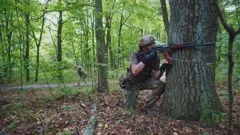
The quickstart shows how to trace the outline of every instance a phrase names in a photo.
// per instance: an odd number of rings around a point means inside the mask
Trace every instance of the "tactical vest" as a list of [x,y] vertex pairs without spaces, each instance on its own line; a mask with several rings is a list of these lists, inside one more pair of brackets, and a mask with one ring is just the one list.
[[84,70],[78,69],[78,74],[80,77],[84,77],[85,79],[86,75],[83,71]]
[[[134,76],[131,72],[131,70],[130,71],[128,74],[130,78],[131,77],[134,81],[140,82],[145,80],[152,76],[153,76],[153,71],[155,64],[159,61],[159,57],[157,56],[158,57],[154,60],[153,60],[145,66],[143,70],[136,76]],[[146,54],[140,54],[140,51],[138,51],[136,55],[137,55],[137,61],[140,62],[142,61],[143,57],[145,57]],[[130,65],[130,70],[131,68],[131,67]]]

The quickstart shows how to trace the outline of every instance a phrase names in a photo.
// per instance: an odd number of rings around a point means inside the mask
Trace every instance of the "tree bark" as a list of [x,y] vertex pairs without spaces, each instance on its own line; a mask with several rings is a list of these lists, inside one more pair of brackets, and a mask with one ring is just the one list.
[[62,15],[63,11],[61,10],[60,9],[59,14],[58,26],[57,35],[57,58],[58,66],[57,64],[58,68],[58,76],[59,80],[62,80],[63,79],[62,70],[62,65],[61,67],[62,61],[62,35],[61,37],[62,33],[62,28],[63,24]]
[[43,35],[45,22],[45,16],[47,8],[47,7],[49,0],[47,0],[45,7],[45,10],[42,15],[42,20],[40,32],[39,40],[37,40],[34,30],[32,28],[32,33],[36,44],[37,50],[36,62],[35,77],[35,82],[38,82],[39,66],[40,66],[40,48]]
[[[112,46],[111,34],[111,30],[112,20],[114,12],[113,13],[109,12],[108,13],[105,18],[106,18],[106,28],[107,32],[106,43],[108,49],[109,47],[110,57],[110,64],[111,64],[110,66],[113,70],[115,66],[115,65]],[[113,10],[115,6],[116,0],[114,0],[113,3],[111,10]]]
[[[96,55],[96,51],[95,40],[95,33],[94,29],[95,23],[95,16],[93,13],[91,23],[91,35],[92,39],[91,37],[92,41],[92,52],[93,56],[97,56]],[[96,62],[96,58],[94,57],[93,58],[93,62]],[[95,68],[95,67],[96,66],[92,67]]]
[[4,84],[4,73],[3,70],[4,72],[5,55],[4,47],[3,38],[3,31],[2,33],[3,29],[3,24],[0,24],[0,42],[1,46],[0,50],[1,48],[0,52],[1,50],[0,64],[0,84]]
[[[167,72],[166,84],[166,88],[162,105],[167,113],[176,118],[183,119],[194,120],[198,120],[201,118],[202,112],[206,109],[216,110],[223,111],[224,109],[222,105],[216,92],[215,83],[215,69],[213,65],[215,61],[215,47],[196,47],[189,49],[183,49],[172,52],[172,56],[175,60],[171,69],[172,70]],[[175,43],[184,42],[182,43],[192,42],[199,43],[214,42],[216,41],[217,23],[217,14],[215,6],[216,0],[187,1],[183,0],[170,0],[171,15],[169,29],[169,42]]]
[[13,33],[10,27],[12,23],[13,19],[13,14],[9,13],[6,10],[4,13],[5,20],[6,18],[5,23],[6,37],[7,41],[7,45],[6,49],[7,55],[7,65],[6,63],[7,67],[5,68],[5,72],[8,78],[8,82],[10,82],[12,77],[12,57],[11,48],[13,47],[12,44],[12,35]]
[[228,85],[229,103],[228,120],[228,126],[227,131],[228,129],[228,135],[232,135],[233,133],[232,121],[233,119],[233,97],[232,80],[233,70],[235,62],[233,60],[233,47],[235,38],[239,33],[240,35],[240,27],[236,32],[233,27],[228,24],[220,9],[219,5],[217,3],[216,7],[217,7],[218,16],[224,28],[228,33],[229,37],[228,42],[228,54],[227,52],[228,58]]
[[118,37],[118,54],[117,52],[118,56],[118,62],[117,62],[119,67],[121,67],[122,60],[121,51],[122,51],[121,48],[122,48],[121,45],[122,31],[122,29],[126,22],[129,18],[131,15],[133,11],[133,9],[131,10],[129,14],[125,17],[124,12],[125,7],[126,3],[126,1],[124,1],[121,11],[120,22],[119,22]]
[[26,82],[29,82],[30,80],[30,66],[29,55],[30,51],[29,53],[30,49],[29,51],[30,42],[29,40],[30,28],[30,24],[29,26],[30,22],[30,18],[29,20],[30,15],[31,14],[27,13],[26,12],[25,17],[26,32],[25,35],[26,40],[25,43],[26,43],[25,54],[24,60],[25,64],[24,63],[26,74]]
[[97,48],[97,54],[98,72],[98,88],[97,88],[99,92],[103,92],[108,91],[107,71],[107,64],[106,60],[108,55],[105,51],[106,51],[105,38],[103,26],[102,17],[102,0],[95,0],[96,9],[95,24],[95,29]]

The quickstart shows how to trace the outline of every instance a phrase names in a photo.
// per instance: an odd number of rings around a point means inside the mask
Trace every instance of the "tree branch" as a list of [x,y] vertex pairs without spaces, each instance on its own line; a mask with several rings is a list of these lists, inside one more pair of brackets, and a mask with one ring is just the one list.
[[223,13],[222,13],[220,8],[218,3],[217,5],[216,3],[216,5],[218,16],[222,24],[226,30],[230,33],[234,32],[233,28],[229,25],[228,25],[226,20],[224,16],[223,17]]
[[64,21],[63,22],[62,24],[66,23],[68,21],[73,18],[75,17],[70,17]]
[[160,0],[161,4],[161,8],[162,12],[163,20],[165,28],[165,30],[168,36],[169,36],[169,25],[168,14],[166,5],[166,1],[164,0]]
[[126,18],[125,21],[124,19],[122,24],[126,24],[125,23],[129,18],[131,15],[133,11],[133,9],[132,9],[129,14]]

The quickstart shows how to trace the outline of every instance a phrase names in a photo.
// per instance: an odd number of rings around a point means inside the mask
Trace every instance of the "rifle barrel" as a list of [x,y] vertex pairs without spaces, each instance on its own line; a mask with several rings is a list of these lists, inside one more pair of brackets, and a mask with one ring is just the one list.
[[[180,45],[182,45],[183,47],[186,46],[191,46],[189,45],[194,46],[212,46],[216,44],[215,42],[211,42],[207,43],[185,43],[181,44],[181,42]],[[177,45],[175,44],[174,44],[172,45]]]
[[[210,43],[173,43],[161,45],[159,44],[154,46],[153,49],[153,50],[158,51],[162,51],[160,52],[166,51],[170,51],[171,49],[175,49],[179,48],[179,49],[187,47],[187,48],[189,47],[204,46],[213,46],[217,43],[213,42],[208,42]],[[152,51],[148,51],[148,52],[141,53],[141,54],[145,54],[150,52]]]
[[172,43],[168,44],[171,46],[178,45],[186,46],[191,45],[195,46],[193,45],[198,46],[211,46],[217,44],[214,42],[210,42],[208,43]]

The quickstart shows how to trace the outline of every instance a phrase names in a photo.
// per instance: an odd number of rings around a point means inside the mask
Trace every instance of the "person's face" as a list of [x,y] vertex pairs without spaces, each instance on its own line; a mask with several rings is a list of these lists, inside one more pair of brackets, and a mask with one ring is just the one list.
[[148,51],[152,50],[153,46],[153,44],[149,44],[147,45],[142,47],[143,52],[144,51]]

